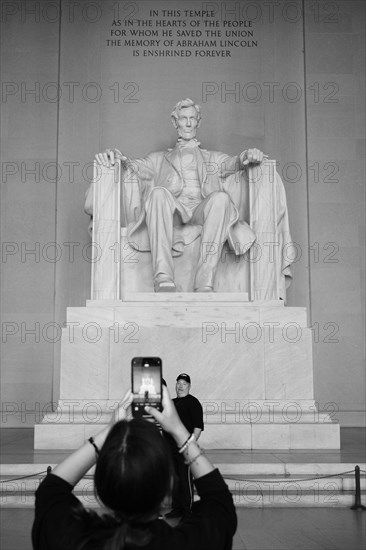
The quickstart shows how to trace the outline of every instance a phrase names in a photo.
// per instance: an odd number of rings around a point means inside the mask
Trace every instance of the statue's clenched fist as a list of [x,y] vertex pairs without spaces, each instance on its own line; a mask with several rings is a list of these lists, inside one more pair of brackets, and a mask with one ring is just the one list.
[[254,148],[253,149],[249,149],[244,151],[240,154],[240,159],[243,165],[256,164],[257,164],[261,163],[264,159],[268,158],[267,154],[266,156],[261,150]]

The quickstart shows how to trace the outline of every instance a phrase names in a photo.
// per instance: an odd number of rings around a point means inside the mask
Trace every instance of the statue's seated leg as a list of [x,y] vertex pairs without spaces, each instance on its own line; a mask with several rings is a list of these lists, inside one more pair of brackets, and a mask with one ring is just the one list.
[[234,219],[236,215],[234,206],[228,194],[224,192],[219,191],[213,193],[204,199],[196,208],[192,217],[191,223],[202,225],[201,242],[200,250],[194,285],[195,291],[202,292],[212,291],[216,269],[221,256],[222,246],[227,239],[230,222]]
[[175,291],[174,276],[174,268],[172,255],[173,227],[173,217],[176,206],[174,197],[166,188],[160,187],[155,187],[152,190],[145,204],[146,216],[146,223],[150,242],[154,280],[154,287],[156,291],[170,292]]

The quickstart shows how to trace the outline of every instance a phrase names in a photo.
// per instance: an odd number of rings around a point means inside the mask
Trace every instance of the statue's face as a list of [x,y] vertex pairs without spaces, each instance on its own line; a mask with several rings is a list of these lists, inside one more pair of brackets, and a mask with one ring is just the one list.
[[174,126],[176,127],[179,137],[185,140],[189,140],[195,138],[197,131],[198,126],[199,128],[199,123],[196,110],[193,106],[185,108],[179,110],[179,118],[175,122]]

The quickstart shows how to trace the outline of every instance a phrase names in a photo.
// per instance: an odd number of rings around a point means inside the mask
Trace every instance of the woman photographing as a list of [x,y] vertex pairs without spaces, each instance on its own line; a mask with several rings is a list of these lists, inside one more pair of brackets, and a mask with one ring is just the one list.
[[[214,468],[182,423],[169,396],[167,388],[163,387],[163,412],[150,407],[145,410],[173,437],[186,462],[190,466],[200,500],[193,505],[191,517],[174,527],[158,518],[163,499],[170,494],[173,481],[173,469],[169,450],[156,425],[145,420],[135,419],[128,421],[126,411],[132,401],[130,391],[116,410],[110,424],[89,440],[57,466],[43,481],[36,492],[36,507],[32,535],[34,550],[83,550],[90,549],[117,550],[138,548],[149,550],[191,550],[195,549],[228,550],[232,547],[232,540],[237,524],[236,514],[231,495],[218,470]],[[103,516],[86,509],[72,492],[74,487],[95,463],[94,483],[97,499],[107,510]]]

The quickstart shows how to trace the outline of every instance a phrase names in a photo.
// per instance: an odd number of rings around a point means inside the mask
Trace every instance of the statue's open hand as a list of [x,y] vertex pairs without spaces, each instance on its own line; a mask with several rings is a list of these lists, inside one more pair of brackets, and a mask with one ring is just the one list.
[[112,168],[115,164],[116,160],[122,160],[120,161],[125,162],[129,159],[124,155],[117,149],[106,149],[103,153],[99,153],[95,155],[96,162],[100,165],[106,166],[108,168]]
[[266,155],[261,151],[259,149],[253,148],[254,149],[249,149],[245,151],[240,154],[240,159],[243,165],[256,164],[260,164],[263,160],[268,158],[268,155]]

